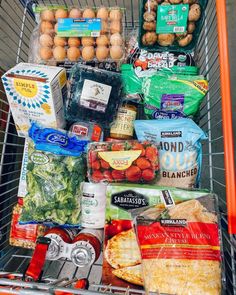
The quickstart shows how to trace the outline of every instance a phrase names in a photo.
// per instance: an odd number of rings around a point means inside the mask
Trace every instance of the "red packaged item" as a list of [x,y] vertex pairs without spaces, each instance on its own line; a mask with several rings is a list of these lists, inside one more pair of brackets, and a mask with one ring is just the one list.
[[118,182],[141,183],[151,183],[156,180],[159,168],[159,163],[158,150],[157,146],[149,142],[127,141],[120,141],[118,142],[112,142],[94,143],[90,144],[88,151],[88,177],[91,182]]
[[44,235],[45,231],[46,231],[46,227],[41,225],[35,224],[19,224],[20,214],[21,216],[22,210],[22,204],[18,203],[18,204],[14,206],[13,211],[9,241],[10,245],[24,248],[33,249],[35,248],[37,238]]

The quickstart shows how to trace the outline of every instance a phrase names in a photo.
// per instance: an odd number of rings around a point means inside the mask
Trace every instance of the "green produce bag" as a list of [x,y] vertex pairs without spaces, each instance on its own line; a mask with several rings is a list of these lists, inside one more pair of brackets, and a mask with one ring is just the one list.
[[125,97],[127,100],[136,100],[136,101],[141,99],[142,89],[142,79],[136,75],[135,71],[134,70],[133,65],[129,64],[123,64],[121,67],[121,72],[122,82],[124,87],[124,91]]
[[69,136],[64,132],[48,128],[43,129],[34,125],[30,130],[34,129],[32,137],[33,141],[29,139],[28,159],[26,179],[27,187],[27,194],[23,200],[23,211],[21,216],[20,223],[42,223],[50,225],[55,224],[70,226],[79,225],[80,207],[80,185],[85,179],[86,172],[85,165],[84,151],[88,141],[79,141],[76,136]]
[[195,117],[199,110],[201,104],[208,90],[208,82],[202,75],[198,75],[198,68],[189,66],[183,67],[174,66],[170,69],[165,68],[149,77],[143,78],[142,88],[144,95],[145,109],[145,113],[149,119],[156,119],[169,118],[173,119],[181,117]]

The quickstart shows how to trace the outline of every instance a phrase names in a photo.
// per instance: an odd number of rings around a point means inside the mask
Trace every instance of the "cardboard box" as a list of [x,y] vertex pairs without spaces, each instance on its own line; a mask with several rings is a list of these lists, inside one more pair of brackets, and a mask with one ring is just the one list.
[[15,124],[19,136],[26,137],[32,121],[34,121],[45,126],[50,127],[64,128],[65,124],[63,103],[63,99],[66,95],[66,72],[64,68],[49,66],[26,63],[20,63],[8,71],[2,76],[2,80]]

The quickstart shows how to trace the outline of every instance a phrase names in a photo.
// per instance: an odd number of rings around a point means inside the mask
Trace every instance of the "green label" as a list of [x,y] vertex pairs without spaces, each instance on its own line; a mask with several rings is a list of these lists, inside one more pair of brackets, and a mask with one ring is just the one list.
[[34,152],[31,156],[31,161],[36,164],[41,165],[47,164],[49,161],[49,159],[47,155],[37,152]]
[[177,5],[158,5],[157,22],[156,32],[159,34],[174,33],[185,33],[187,30],[187,24],[189,9],[189,5],[187,4],[181,4]]

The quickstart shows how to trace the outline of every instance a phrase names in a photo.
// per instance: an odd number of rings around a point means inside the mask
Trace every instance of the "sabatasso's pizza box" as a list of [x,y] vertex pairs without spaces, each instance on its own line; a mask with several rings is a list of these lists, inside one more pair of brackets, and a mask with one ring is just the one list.
[[143,289],[143,281],[141,265],[141,258],[139,248],[134,230],[132,224],[131,210],[143,207],[154,206],[155,204],[158,208],[163,209],[167,208],[179,203],[204,196],[205,196],[209,193],[205,191],[190,191],[172,188],[143,185],[123,184],[116,184],[112,185],[108,185],[106,196],[106,219],[104,239],[104,256],[102,280],[103,284],[135,289]]

